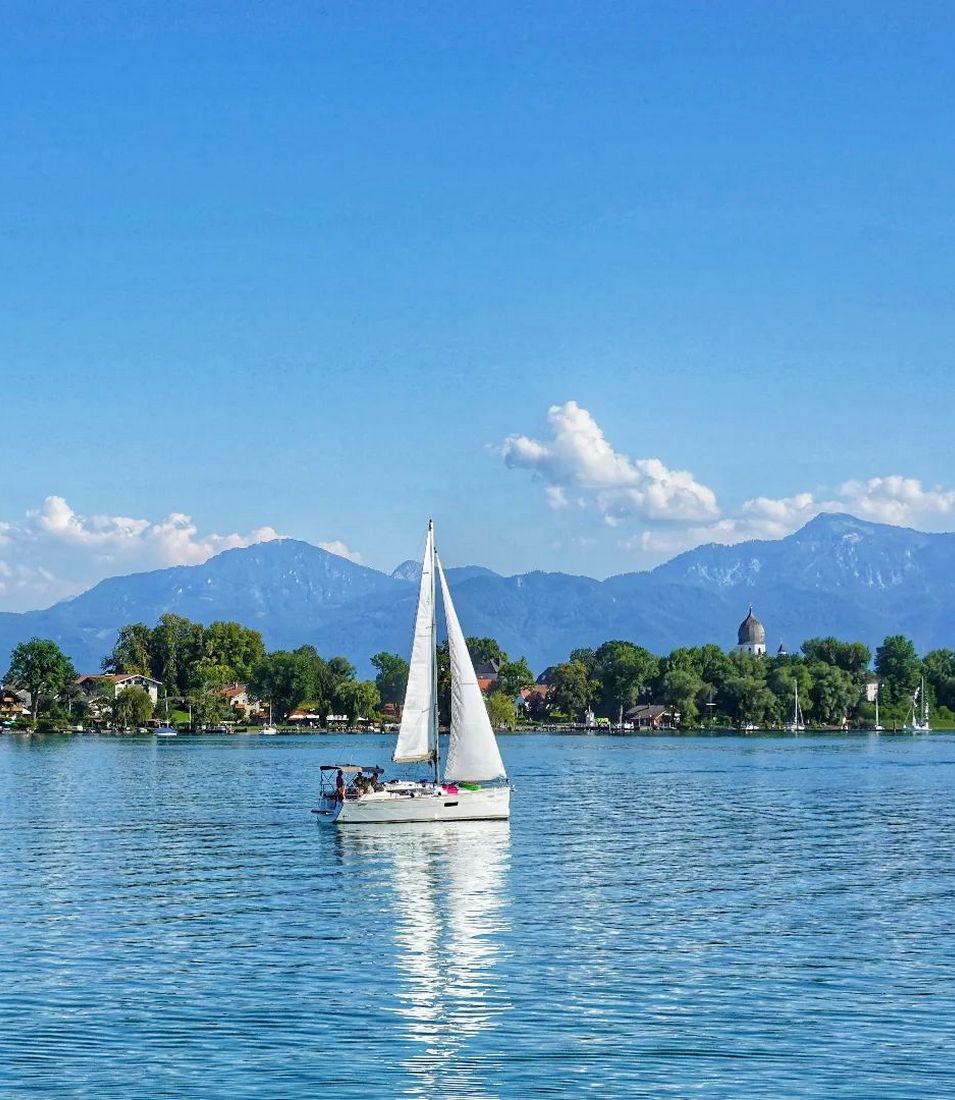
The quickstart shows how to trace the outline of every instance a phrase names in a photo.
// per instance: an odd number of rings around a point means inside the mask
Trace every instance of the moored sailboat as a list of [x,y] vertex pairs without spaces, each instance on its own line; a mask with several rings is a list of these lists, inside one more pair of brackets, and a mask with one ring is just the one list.
[[792,719],[783,726],[787,732],[804,732],[806,727],[799,702],[798,687],[798,681],[794,681],[794,698]]
[[931,732],[931,725],[929,717],[928,701],[925,690],[925,681],[923,676],[913,695],[912,704],[909,720],[902,728],[903,732],[918,733]]
[[[352,784],[344,786],[344,770],[327,765],[323,771],[322,807],[317,811],[337,824],[486,820],[508,819],[510,791],[504,766],[441,564],[435,550],[433,525],[429,523],[422,566],[408,680],[397,740],[392,759],[397,764],[429,763],[432,770],[431,779],[382,781],[377,769],[352,767]],[[451,678],[451,707],[449,747],[442,778],[440,767],[436,633],[436,585],[439,580],[447,629]],[[325,776],[336,776],[336,789],[324,789]]]
[[265,736],[273,736],[278,734],[277,728],[273,725],[272,704],[270,700],[269,705],[268,724],[261,730],[261,734]]

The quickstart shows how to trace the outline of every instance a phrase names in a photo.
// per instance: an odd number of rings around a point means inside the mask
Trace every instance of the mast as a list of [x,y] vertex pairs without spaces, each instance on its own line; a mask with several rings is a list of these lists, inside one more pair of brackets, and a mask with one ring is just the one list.
[[435,550],[433,534],[433,521],[429,518],[429,527],[431,554],[430,568],[431,578],[431,634],[432,688],[431,692],[432,720],[434,734],[433,757],[434,781],[437,786],[439,778],[439,719],[438,678],[436,640],[435,583]]
[[880,683],[877,683],[875,698],[875,725],[877,732],[880,728],[879,721],[879,695]]

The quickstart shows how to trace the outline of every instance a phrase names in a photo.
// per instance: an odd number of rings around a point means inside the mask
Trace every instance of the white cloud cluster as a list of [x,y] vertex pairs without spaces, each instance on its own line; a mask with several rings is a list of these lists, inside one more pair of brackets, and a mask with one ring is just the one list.
[[175,512],[158,521],[121,516],[103,515],[83,516],[76,513],[62,496],[48,496],[39,509],[29,511],[23,522],[0,522],[0,606],[10,611],[35,607],[75,594],[107,576],[183,564],[199,564],[220,551],[283,537],[273,527],[263,526],[245,534],[201,534],[190,516]]
[[567,507],[573,502],[581,507],[594,506],[609,525],[615,526],[625,519],[635,518],[661,522],[701,521],[719,516],[713,489],[700,483],[687,471],[670,469],[658,458],[633,459],[613,449],[591,414],[573,400],[561,405],[552,405],[547,413],[552,438],[543,441],[523,435],[511,435],[502,444],[502,454],[508,467],[530,469],[548,483],[545,492],[550,506],[555,509]]
[[361,564],[363,560],[362,556],[359,552],[351,550],[346,543],[340,540],[334,540],[320,542],[316,545],[332,554],[342,557],[357,564]]
[[671,470],[656,458],[634,459],[614,450],[591,414],[572,400],[548,409],[551,438],[543,441],[523,435],[511,435],[500,448],[508,467],[529,469],[546,482],[545,493],[550,508],[594,507],[608,525],[617,526],[628,520],[638,523],[643,529],[619,540],[619,546],[659,558],[707,542],[736,543],[750,539],[776,539],[791,533],[822,512],[845,512],[876,522],[935,530],[955,518],[955,490],[924,486],[918,479],[896,475],[844,481],[834,493],[801,492],[785,497],[758,496],[745,501],[741,507],[727,512],[720,508],[715,493],[687,471]]

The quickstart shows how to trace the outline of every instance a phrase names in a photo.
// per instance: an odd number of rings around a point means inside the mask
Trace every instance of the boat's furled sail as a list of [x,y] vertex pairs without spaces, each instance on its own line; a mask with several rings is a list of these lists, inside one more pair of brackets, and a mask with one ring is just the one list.
[[450,740],[444,775],[447,781],[491,780],[504,777],[506,773],[471,659],[451,598],[444,572],[439,561],[435,559],[440,580],[448,635],[452,686]]
[[418,762],[431,759],[436,746],[436,732],[434,720],[434,568],[433,531],[429,525],[424,554],[409,673],[398,738],[392,760],[398,763]]

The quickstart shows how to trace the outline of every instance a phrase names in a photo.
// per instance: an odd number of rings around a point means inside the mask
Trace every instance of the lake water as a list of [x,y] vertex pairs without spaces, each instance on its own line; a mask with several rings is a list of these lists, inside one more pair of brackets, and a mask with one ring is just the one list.
[[511,823],[337,830],[311,816],[321,761],[388,762],[392,740],[375,736],[187,739],[0,739],[0,1095],[94,1097],[362,1097],[687,1096],[938,1097],[955,1095],[955,739],[872,737],[639,738],[530,736],[501,739],[515,787]]

